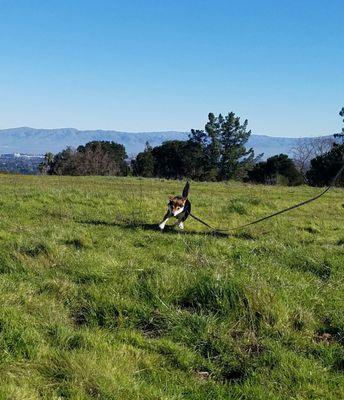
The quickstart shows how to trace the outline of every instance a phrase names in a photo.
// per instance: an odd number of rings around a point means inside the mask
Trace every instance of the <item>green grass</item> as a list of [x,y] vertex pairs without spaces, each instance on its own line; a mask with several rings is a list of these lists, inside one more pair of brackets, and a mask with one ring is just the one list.
[[[96,177],[32,177],[0,175],[0,399],[326,399],[344,399],[344,306],[343,293],[344,263],[343,190],[336,189],[314,203],[229,236],[213,236],[198,222],[188,218],[185,234],[171,227],[162,234],[154,228],[164,214],[168,193],[181,193],[183,182]],[[192,183],[190,197],[194,213],[216,227],[236,226],[314,195],[319,189],[304,187],[271,187],[244,185],[236,183]]]

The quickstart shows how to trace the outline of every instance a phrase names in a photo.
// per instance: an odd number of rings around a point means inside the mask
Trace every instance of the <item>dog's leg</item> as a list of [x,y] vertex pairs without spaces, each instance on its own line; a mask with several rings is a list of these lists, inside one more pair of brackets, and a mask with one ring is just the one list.
[[166,224],[169,219],[168,217],[167,219],[164,219],[159,225],[159,227],[162,231],[164,229]]
[[169,212],[167,212],[163,219],[163,221],[159,224],[159,228],[162,230],[164,229],[167,222],[170,218],[171,216]]
[[183,223],[185,219],[184,220],[185,216],[183,215],[181,215],[178,219],[175,225],[179,225],[178,226],[182,231],[184,228],[184,223]]

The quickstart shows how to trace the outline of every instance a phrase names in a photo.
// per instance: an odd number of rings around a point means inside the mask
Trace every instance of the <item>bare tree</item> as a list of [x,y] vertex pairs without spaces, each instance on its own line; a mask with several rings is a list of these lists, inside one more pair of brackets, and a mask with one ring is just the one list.
[[[334,135],[334,139],[335,138],[340,142],[342,143],[340,144],[344,144],[344,128],[341,129],[343,130],[339,133],[335,133]],[[340,116],[343,117],[344,117],[344,108],[343,106],[339,113]],[[344,118],[343,121],[344,123]]]
[[320,137],[312,139],[312,143],[314,150],[314,157],[316,157],[324,154],[330,151],[332,148],[335,141],[333,137]]
[[308,169],[309,169],[311,160],[316,157],[324,154],[330,151],[335,141],[333,137],[318,137],[316,138],[307,138],[299,139],[296,145],[292,149],[293,159],[296,166],[299,171],[305,176]]
[[313,157],[312,158],[313,152],[313,146],[312,146],[310,141],[306,139],[299,139],[296,145],[291,149],[292,153],[292,156],[296,167],[304,177],[310,165],[310,161]]

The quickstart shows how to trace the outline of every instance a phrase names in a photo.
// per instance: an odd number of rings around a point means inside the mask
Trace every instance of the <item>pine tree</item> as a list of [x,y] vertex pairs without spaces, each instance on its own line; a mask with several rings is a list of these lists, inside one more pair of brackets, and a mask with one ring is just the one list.
[[221,156],[221,145],[220,141],[221,137],[221,125],[223,122],[223,118],[221,114],[217,117],[212,113],[208,113],[208,121],[205,126],[205,131],[208,136],[209,145],[206,150],[206,162],[208,173],[208,179],[211,180],[218,176],[218,169],[219,163]]
[[216,117],[213,113],[209,113],[207,122],[204,130],[192,130],[188,140],[198,144],[203,152],[198,152],[197,156],[199,159],[197,163],[203,167],[202,175],[204,180],[221,180],[244,177],[248,168],[253,164],[254,158],[254,152],[252,148],[246,150],[245,145],[252,132],[247,130],[248,121],[246,119],[242,125],[240,122],[240,118],[235,116],[234,112],[230,112],[225,118],[220,114]]
[[251,135],[251,131],[247,131],[248,120],[246,119],[242,125],[240,122],[240,118],[236,116],[234,112],[230,112],[226,117],[221,119],[219,132],[220,151],[221,157],[219,163],[219,179],[224,180],[235,178],[241,178],[244,176],[248,166],[253,163],[254,156],[254,152],[252,148],[246,150],[245,145]]
[[38,169],[41,174],[49,174],[49,173],[53,166],[54,155],[50,152],[49,152],[45,154],[43,161],[39,164]]

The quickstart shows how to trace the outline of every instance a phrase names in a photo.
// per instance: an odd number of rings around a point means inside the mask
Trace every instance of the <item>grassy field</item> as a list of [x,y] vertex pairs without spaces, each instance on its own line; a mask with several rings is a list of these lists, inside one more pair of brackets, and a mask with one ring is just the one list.
[[[33,177],[2,175],[0,179],[0,359],[0,399],[311,399],[344,399],[344,283],[344,205],[343,190],[335,189],[315,203],[229,236],[214,236],[196,221],[188,218],[184,234],[172,227],[161,233],[155,228],[165,212],[168,194],[181,192],[184,183],[173,181],[96,177]],[[295,188],[254,186],[235,183],[191,183],[190,197],[194,214],[217,226],[235,226],[272,212],[318,193],[319,189],[304,187]]]

